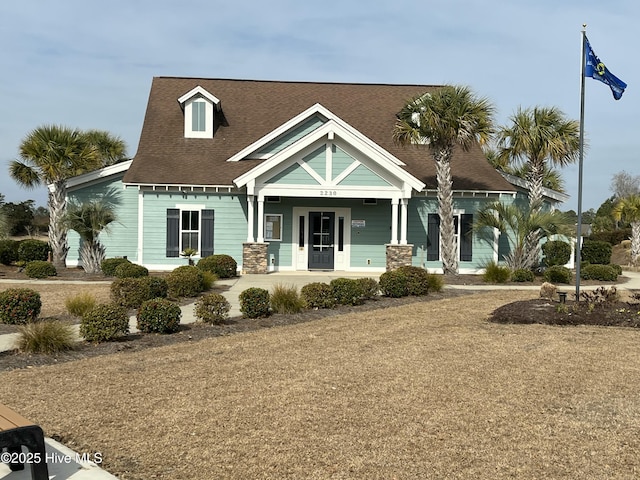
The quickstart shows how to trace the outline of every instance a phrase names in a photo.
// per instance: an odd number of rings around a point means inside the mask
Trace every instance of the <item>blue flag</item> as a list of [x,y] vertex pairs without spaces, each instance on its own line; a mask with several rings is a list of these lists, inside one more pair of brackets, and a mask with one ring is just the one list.
[[627,87],[627,84],[618,78],[612,73],[607,68],[594,53],[586,36],[585,37],[585,77],[590,77],[606,84],[610,87],[615,100],[619,100]]

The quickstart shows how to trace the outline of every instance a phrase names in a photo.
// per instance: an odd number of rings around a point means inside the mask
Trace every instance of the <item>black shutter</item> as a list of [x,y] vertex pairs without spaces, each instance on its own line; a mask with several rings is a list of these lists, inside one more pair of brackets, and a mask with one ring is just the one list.
[[427,261],[435,261],[439,260],[439,236],[440,220],[438,214],[428,214],[427,241]]
[[472,234],[473,214],[462,214],[461,217],[460,240],[460,261],[472,261],[472,248],[473,238]]
[[180,209],[167,209],[167,213],[166,256],[169,257],[179,257],[180,251],[179,243],[180,223]]
[[214,210],[206,209],[202,210],[201,243],[200,256],[203,258],[214,254]]

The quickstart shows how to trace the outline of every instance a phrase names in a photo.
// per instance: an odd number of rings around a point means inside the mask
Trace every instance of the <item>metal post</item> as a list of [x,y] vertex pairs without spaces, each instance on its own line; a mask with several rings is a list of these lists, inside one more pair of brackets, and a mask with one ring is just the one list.
[[584,148],[584,101],[586,56],[586,24],[583,24],[582,36],[581,73],[580,117],[579,150],[579,169],[578,192],[578,211],[575,258],[576,266],[576,302],[580,299],[581,242],[582,224],[582,184],[583,170]]

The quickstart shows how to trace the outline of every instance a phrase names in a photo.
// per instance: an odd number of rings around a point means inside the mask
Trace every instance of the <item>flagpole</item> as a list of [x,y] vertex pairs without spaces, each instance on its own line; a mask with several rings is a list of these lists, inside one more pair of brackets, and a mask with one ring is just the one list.
[[587,25],[583,23],[582,36],[581,76],[580,114],[579,151],[579,168],[578,191],[578,210],[575,260],[576,264],[576,280],[575,284],[576,292],[576,301],[579,301],[580,297],[581,251],[582,215],[582,185],[583,171],[584,149],[584,132],[585,86],[586,32]]

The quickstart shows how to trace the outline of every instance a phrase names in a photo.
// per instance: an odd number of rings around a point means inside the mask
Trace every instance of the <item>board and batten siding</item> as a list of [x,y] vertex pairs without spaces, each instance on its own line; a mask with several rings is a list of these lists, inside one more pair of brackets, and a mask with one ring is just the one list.
[[[246,241],[247,231],[247,204],[245,195],[231,194],[210,194],[202,193],[185,195],[178,193],[156,192],[144,192],[143,205],[144,226],[143,231],[143,264],[152,270],[154,266],[165,269],[168,267],[186,265],[186,259],[181,257],[171,258],[166,257],[167,219],[167,209],[192,205],[214,211],[214,254],[230,254],[240,266],[242,262],[242,243]],[[196,262],[200,257],[195,257]]]
[[[116,221],[110,224],[107,231],[101,232],[99,239],[106,249],[106,258],[121,257],[125,256],[133,262],[137,261],[138,214],[137,209],[137,189],[123,187],[122,180],[124,174],[119,174],[102,181],[97,181],[76,189],[69,189],[68,198],[70,202],[79,203],[106,198],[115,205]],[[69,266],[77,265],[79,261],[79,255],[80,239],[77,233],[70,230],[68,234],[69,251],[67,259]]]

